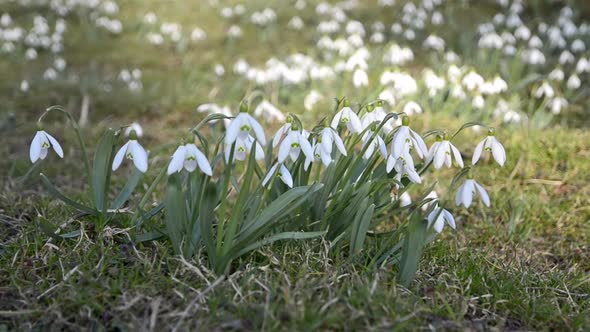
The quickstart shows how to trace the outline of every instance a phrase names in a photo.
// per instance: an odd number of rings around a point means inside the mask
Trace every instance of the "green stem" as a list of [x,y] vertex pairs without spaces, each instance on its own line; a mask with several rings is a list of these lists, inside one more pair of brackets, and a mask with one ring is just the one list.
[[52,111],[57,111],[62,113],[66,115],[70,121],[75,132],[77,137],[78,142],[82,150],[83,154],[83,158],[88,178],[88,181],[90,186],[91,192],[94,192],[93,187],[92,178],[92,174],[89,160],[86,147],[81,135],[81,131],[72,115],[68,112],[61,106],[57,105],[47,108],[46,110],[40,117],[38,121],[41,122],[45,115]]

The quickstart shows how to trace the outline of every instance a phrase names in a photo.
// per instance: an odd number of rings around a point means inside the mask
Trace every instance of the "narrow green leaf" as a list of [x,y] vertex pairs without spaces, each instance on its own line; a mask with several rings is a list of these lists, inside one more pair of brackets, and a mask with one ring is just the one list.
[[181,247],[184,225],[186,225],[186,211],[184,195],[179,174],[174,174],[169,177],[166,191],[165,202],[166,228],[167,234],[171,240],[174,249],[177,254],[181,254]]
[[[355,219],[352,226],[351,236],[350,251],[351,256],[355,255],[359,253],[363,247],[366,236],[372,219],[375,206],[373,203],[369,207],[363,210],[359,210]],[[361,205],[361,206],[366,207],[368,204],[368,199],[367,197]]]
[[254,243],[244,248],[237,253],[232,259],[236,258],[251,251],[279,240],[285,240],[308,239],[322,236],[326,232],[322,231],[316,232],[285,232],[276,234]]
[[50,181],[45,175],[41,173],[40,176],[43,183],[51,195],[69,205],[78,211],[87,213],[96,216],[100,213],[98,211],[90,207],[86,206],[71,199],[60,192]]
[[111,206],[111,209],[120,209],[123,205],[129,198],[135,189],[141,178],[143,173],[136,168],[135,167],[132,174],[129,178],[127,182],[117,197],[116,197]]
[[106,205],[105,201],[106,199],[108,188],[108,175],[111,171],[111,161],[114,150],[114,137],[115,131],[110,128],[106,130],[99,143],[96,150],[93,163],[92,175],[92,179],[95,208],[99,211],[105,211]]
[[136,235],[134,239],[136,243],[147,242],[159,239],[166,235],[164,232],[155,230],[157,231],[152,231],[143,233]]
[[412,281],[418,268],[420,259],[422,255],[427,233],[426,221],[419,216],[419,214],[414,214],[410,221],[404,241],[400,265],[399,276],[400,283],[406,287],[408,287]]

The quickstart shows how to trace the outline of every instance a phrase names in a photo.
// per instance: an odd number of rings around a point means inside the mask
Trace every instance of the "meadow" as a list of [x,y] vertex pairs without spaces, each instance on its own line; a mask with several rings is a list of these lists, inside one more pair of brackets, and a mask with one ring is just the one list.
[[[0,217],[0,330],[460,330],[586,330],[590,328],[590,99],[590,38],[589,5],[584,1],[455,0],[281,1],[0,0]],[[39,129],[53,135],[61,147],[32,139]],[[503,155],[494,143],[477,144],[492,137],[503,146]],[[463,190],[471,180],[482,185],[485,195],[475,187]],[[449,143],[448,152],[436,146]]]

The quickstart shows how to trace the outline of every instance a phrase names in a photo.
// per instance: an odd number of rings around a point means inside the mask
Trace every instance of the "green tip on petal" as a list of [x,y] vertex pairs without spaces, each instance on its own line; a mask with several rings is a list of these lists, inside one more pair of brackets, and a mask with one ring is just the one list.
[[383,102],[382,101],[378,101],[377,104],[378,107],[382,107],[383,106]]
[[291,129],[294,131],[298,131],[299,129],[299,127],[297,123],[294,123],[291,125]]
[[367,112],[371,112],[374,111],[375,107],[374,105],[368,105],[367,108]]

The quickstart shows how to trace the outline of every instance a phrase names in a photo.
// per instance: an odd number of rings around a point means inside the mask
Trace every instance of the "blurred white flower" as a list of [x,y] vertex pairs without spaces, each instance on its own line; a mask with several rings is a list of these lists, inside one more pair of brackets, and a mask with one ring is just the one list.
[[354,72],[353,77],[353,84],[356,88],[369,86],[368,85],[369,83],[369,79],[367,74],[364,70],[360,69],[356,69]]
[[282,122],[286,120],[285,115],[276,107],[266,100],[261,101],[256,107],[254,111],[254,115],[258,117],[262,117],[269,121],[275,121]]
[[126,137],[130,137],[131,133],[134,132],[136,136],[136,137],[141,138],[143,135],[143,129],[139,123],[135,122],[133,122],[126,128],[124,134]]
[[572,74],[567,81],[567,83],[566,84],[568,89],[572,89],[573,90],[578,89],[581,85],[581,81],[579,77],[575,74]]

